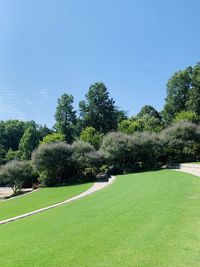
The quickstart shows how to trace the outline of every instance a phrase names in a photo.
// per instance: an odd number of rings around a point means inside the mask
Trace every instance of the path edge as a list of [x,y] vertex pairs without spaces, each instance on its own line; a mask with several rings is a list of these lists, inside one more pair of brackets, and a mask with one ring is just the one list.
[[[94,183],[94,185],[85,191],[79,194],[64,201],[48,206],[34,211],[30,212],[17,216],[7,219],[0,221],[0,225],[6,224],[11,222],[15,221],[31,216],[45,211],[62,205],[70,203],[77,200],[85,197],[103,189],[108,186],[112,184],[116,179],[116,177],[115,176],[111,176],[111,178],[107,181],[109,182],[98,182]],[[102,187],[98,188],[97,185],[101,184],[99,183],[102,183]],[[97,189],[94,190],[94,189],[96,185]],[[31,191],[30,193],[32,193]]]

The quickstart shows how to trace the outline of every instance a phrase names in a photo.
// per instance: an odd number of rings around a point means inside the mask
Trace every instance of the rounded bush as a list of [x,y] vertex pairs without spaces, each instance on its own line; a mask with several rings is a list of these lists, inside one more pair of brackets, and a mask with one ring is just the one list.
[[26,185],[32,185],[34,174],[33,168],[30,162],[14,160],[9,162],[8,163],[0,168],[0,179],[2,179],[13,189],[14,193],[21,191],[22,187],[24,187]]
[[68,176],[69,177],[70,177],[72,170],[72,162],[71,158],[72,154],[72,150],[71,146],[63,142],[58,142],[60,143],[41,144],[38,148],[38,149],[33,152],[32,159],[33,163],[40,175],[40,179],[43,184],[46,185],[54,185],[59,184],[66,181]]

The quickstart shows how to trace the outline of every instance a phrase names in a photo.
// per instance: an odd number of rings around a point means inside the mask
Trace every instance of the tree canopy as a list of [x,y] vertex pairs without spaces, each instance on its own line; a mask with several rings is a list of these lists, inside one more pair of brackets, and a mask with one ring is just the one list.
[[108,90],[103,83],[95,83],[90,86],[84,100],[79,102],[79,113],[73,107],[74,100],[73,96],[66,93],[59,98],[55,114],[55,121],[54,130],[50,129],[45,125],[39,125],[34,121],[22,121],[16,120],[0,121],[0,166],[7,166],[0,174],[0,183],[4,184],[10,174],[15,174],[14,167],[17,171],[16,176],[21,187],[22,182],[19,177],[25,174],[21,171],[24,162],[32,158],[32,163],[36,169],[40,182],[46,185],[53,185],[83,180],[88,181],[92,179],[102,170],[118,167],[122,172],[134,167],[150,168],[160,166],[169,162],[175,162],[196,161],[200,160],[200,63],[193,67],[189,67],[174,74],[167,83],[167,95],[164,107],[161,112],[150,105],[144,105],[137,115],[127,117],[126,113],[115,105],[115,101],[110,95]]
[[103,134],[101,134],[98,132],[92,127],[87,127],[81,132],[80,136],[80,140],[86,142],[90,143],[92,145],[97,149],[100,147],[100,144],[102,140],[103,136]]
[[155,117],[156,118],[161,119],[161,116],[157,110],[153,107],[149,105],[146,105],[142,107],[140,111],[137,115],[137,117],[141,118],[145,116]]
[[190,67],[185,70],[181,71],[180,71],[174,74],[169,80],[167,84],[167,95],[165,105],[163,111],[163,116],[166,122],[167,123],[173,122],[172,121],[176,114],[180,113],[181,111],[186,110],[186,104],[188,100],[189,96],[189,92],[191,85],[191,76],[192,68]]
[[106,87],[103,83],[96,83],[92,85],[91,85],[88,92],[85,97],[86,97],[86,100],[81,101],[79,105],[80,113],[84,128],[87,127],[92,127],[101,133],[106,133],[110,131],[115,130],[117,127],[117,109],[115,105],[115,101],[111,98],[109,97],[109,93]]
[[31,125],[31,126],[28,127],[24,133],[20,141],[19,147],[19,151],[21,158],[21,159],[28,160],[31,158],[31,155],[34,150],[38,145],[39,141],[39,136],[38,132],[35,127]]
[[54,127],[56,130],[57,131],[65,136],[65,138],[66,142],[71,143],[74,139],[75,132],[76,118],[76,112],[73,107],[73,101],[74,99],[72,95],[64,94],[58,99],[58,106],[57,106],[55,115],[56,123]]
[[200,119],[200,65],[198,64],[193,67],[189,67],[184,70],[175,73],[169,80],[167,84],[167,95],[163,112],[163,117],[166,124],[171,123],[176,116],[178,114],[183,111],[188,111],[195,112]]

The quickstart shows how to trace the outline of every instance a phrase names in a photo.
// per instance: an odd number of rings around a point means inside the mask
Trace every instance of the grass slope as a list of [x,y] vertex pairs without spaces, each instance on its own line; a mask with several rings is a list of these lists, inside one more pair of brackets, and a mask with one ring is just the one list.
[[54,204],[63,201],[72,197],[86,190],[90,187],[91,187],[92,183],[88,183],[86,184],[77,185],[69,186],[57,187],[47,188],[43,188],[36,192],[19,197],[4,201],[0,202],[0,220],[2,220],[13,217],[19,215]]
[[163,170],[155,172],[150,172],[128,175],[118,177],[117,181],[110,186],[94,194],[65,206],[61,206],[55,209],[18,221],[0,227],[0,256],[1,266],[10,267],[35,266],[39,267],[45,266],[94,267],[121,267],[136,266],[149,267],[153,266],[166,267],[200,266],[200,198],[189,198],[193,195],[200,196],[200,181],[197,177],[187,174],[170,170]]

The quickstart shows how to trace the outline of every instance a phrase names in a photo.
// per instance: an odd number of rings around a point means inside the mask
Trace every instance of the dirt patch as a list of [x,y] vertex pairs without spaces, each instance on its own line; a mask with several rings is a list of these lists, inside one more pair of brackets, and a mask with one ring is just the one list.
[[13,190],[9,187],[0,187],[0,199],[7,197],[8,197],[13,194]]
[[[6,198],[11,196],[13,193],[13,189],[12,191],[11,187],[0,187],[0,200],[2,200]],[[22,188],[22,193],[27,193],[33,191],[33,189],[31,188],[24,188],[23,190]]]

